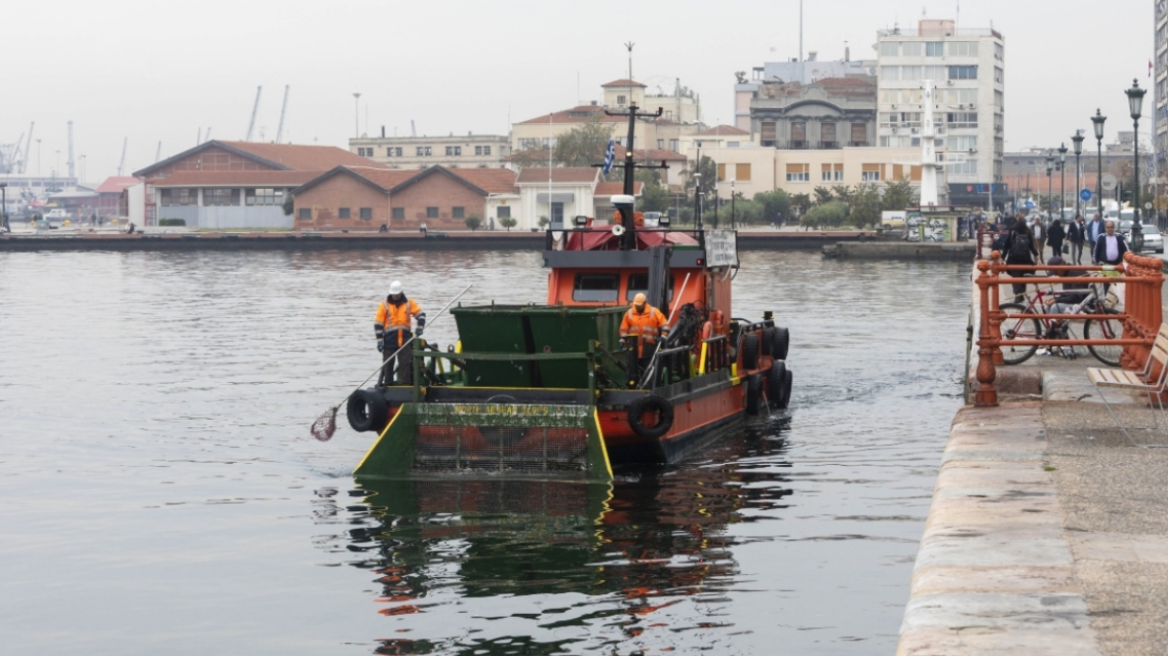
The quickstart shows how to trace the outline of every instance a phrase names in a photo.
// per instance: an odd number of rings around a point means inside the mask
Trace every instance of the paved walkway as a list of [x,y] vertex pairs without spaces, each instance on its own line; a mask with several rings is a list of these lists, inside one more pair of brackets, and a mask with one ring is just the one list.
[[[908,656],[979,654],[1137,655],[1168,654],[1168,448],[1136,448],[1127,441],[1086,379],[1084,368],[1100,364],[1090,357],[1072,361],[1038,356],[1032,366],[1043,390],[1031,400],[1004,401],[998,408],[963,408],[954,420],[917,560],[897,654]],[[1111,391],[1108,397],[1127,426],[1151,426],[1158,413],[1128,394]],[[1168,432],[1135,429],[1132,435],[1141,442],[1168,446]]]

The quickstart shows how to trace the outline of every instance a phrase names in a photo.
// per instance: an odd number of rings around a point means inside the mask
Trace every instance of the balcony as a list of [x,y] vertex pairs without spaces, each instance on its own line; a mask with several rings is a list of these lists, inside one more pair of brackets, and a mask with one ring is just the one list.
[[848,141],[848,147],[870,147],[870,142],[864,141]]
[[842,147],[838,141],[821,141],[817,143],[817,149],[825,150],[834,149],[839,149]]

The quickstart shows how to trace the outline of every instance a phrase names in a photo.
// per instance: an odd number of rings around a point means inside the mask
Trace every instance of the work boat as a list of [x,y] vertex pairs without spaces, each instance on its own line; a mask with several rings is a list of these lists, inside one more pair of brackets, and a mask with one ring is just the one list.
[[[735,230],[703,227],[699,210],[693,230],[673,229],[665,216],[652,225],[633,210],[633,164],[630,146],[625,163],[625,194],[612,197],[617,208],[611,223],[577,216],[570,225],[554,225],[546,232],[543,264],[549,271],[546,304],[461,306],[450,309],[457,323],[459,343],[446,349],[424,343],[413,352],[413,386],[392,385],[358,390],[348,401],[347,416],[354,430],[379,432],[378,438],[354,472],[359,477],[392,477],[419,472],[480,471],[606,479],[617,469],[678,461],[723,431],[737,427],[749,417],[787,408],[793,377],[785,363],[790,338],[769,311],[759,320],[733,318],[732,281],[739,266]],[[668,318],[668,329],[648,363],[629,356],[636,345],[620,338],[621,321],[638,292]],[[629,111],[629,144],[637,115],[635,105]]]

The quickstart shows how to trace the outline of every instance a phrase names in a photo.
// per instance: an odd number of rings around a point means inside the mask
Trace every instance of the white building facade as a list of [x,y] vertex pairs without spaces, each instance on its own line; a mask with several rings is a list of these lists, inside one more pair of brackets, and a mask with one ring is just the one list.
[[945,162],[947,177],[954,195],[949,201],[958,204],[969,202],[956,192],[967,189],[974,193],[1002,180],[1002,163],[1004,147],[1004,41],[1002,35],[993,29],[959,29],[953,20],[920,20],[917,28],[895,28],[878,32],[877,50],[878,106],[877,146],[893,148],[919,148],[922,129],[922,80],[932,80],[935,91],[934,114],[937,127],[936,142],[938,159]]

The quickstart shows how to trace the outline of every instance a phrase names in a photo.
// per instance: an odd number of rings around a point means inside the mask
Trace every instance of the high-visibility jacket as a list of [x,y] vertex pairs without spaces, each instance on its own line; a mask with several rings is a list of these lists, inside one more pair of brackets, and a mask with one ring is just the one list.
[[[404,343],[407,333],[411,332],[412,326],[412,318],[421,314],[421,308],[416,302],[402,294],[401,298],[395,302],[390,296],[380,303],[375,318],[375,329],[384,330],[387,340],[396,339],[398,348]],[[389,333],[396,332],[396,338]]]
[[623,317],[620,329],[621,338],[630,337],[638,337],[638,356],[643,356],[644,344],[654,344],[662,334],[668,319],[657,309],[646,303],[644,312],[638,312],[635,306],[630,308]]

